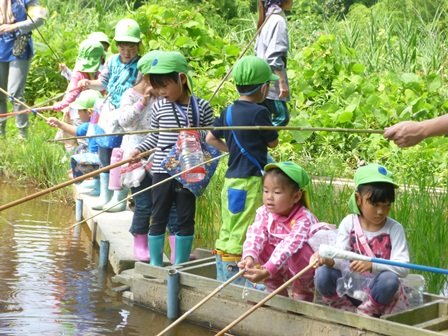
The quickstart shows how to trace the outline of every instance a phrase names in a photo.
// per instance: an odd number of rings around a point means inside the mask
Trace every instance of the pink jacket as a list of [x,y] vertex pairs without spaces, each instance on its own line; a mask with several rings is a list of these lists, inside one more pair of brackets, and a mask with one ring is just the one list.
[[[77,71],[73,71],[72,76],[66,91],[67,92],[64,97],[63,100],[55,104],[54,103],[53,110],[59,111],[65,108],[75,101],[79,94],[81,93],[82,89],[78,88],[77,89],[78,83],[81,79],[90,79],[89,73],[85,73]],[[95,78],[99,77],[98,76],[98,72],[96,75],[95,73]]]
[[267,269],[271,276],[275,275],[288,261],[291,257],[299,251],[308,240],[309,230],[312,224],[318,223],[318,219],[305,207],[301,205],[297,205],[292,211],[288,217],[281,216],[269,213],[264,205],[257,210],[255,221],[248,229],[245,242],[243,246],[243,259],[250,255],[258,264],[260,255],[268,244],[275,248],[269,259],[263,266]]

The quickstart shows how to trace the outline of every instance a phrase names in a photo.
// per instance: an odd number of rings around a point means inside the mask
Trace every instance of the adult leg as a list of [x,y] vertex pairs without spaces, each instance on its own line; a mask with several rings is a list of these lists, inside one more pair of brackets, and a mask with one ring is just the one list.
[[[23,94],[26,83],[27,77],[30,67],[31,59],[29,60],[21,60],[11,61],[10,66],[8,80],[8,92],[17,99],[23,100]],[[28,127],[29,114],[20,114],[16,116],[16,125],[19,130],[19,136],[26,139]],[[20,104],[15,100],[13,103],[13,111],[18,111],[24,109],[24,106]]]
[[[8,81],[9,67],[10,63],[8,62],[0,62],[0,86],[3,90],[7,91],[8,87],[7,88]],[[7,107],[7,103],[8,97],[0,91],[0,114],[4,114],[8,112]],[[6,122],[7,118],[0,118],[0,136],[4,136],[5,135],[6,127]]]

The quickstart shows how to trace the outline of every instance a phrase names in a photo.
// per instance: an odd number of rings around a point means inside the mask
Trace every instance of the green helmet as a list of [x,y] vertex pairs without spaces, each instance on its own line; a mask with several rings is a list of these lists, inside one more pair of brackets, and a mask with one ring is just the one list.
[[88,35],[87,39],[89,39],[97,41],[106,43],[110,45],[110,42],[108,37],[105,33],[101,32],[93,32]]
[[114,40],[117,42],[125,42],[138,43],[141,41],[140,36],[140,32],[141,34],[140,28],[138,24],[135,20],[131,19],[121,19],[117,24],[115,30],[115,35]]
[[86,91],[82,91],[74,102],[70,104],[70,108],[76,109],[78,110],[91,109],[94,107],[95,103],[98,99],[102,97],[101,93],[99,91],[93,90],[84,90]]
[[87,39],[82,41],[79,47],[79,49],[74,70],[77,71],[92,73],[96,72],[99,68],[101,63],[102,58],[106,55],[102,44],[98,41],[91,39]]

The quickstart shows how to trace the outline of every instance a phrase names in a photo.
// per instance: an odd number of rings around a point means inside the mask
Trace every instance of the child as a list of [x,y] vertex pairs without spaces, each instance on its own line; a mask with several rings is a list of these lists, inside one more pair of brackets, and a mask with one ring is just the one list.
[[[336,246],[341,249],[346,250],[373,257],[383,258],[405,263],[409,262],[409,256],[405,234],[401,224],[389,217],[390,208],[395,199],[395,188],[399,187],[394,182],[391,173],[384,167],[377,164],[369,164],[358,169],[354,175],[355,191],[350,199],[349,208],[352,213],[344,218],[339,226]],[[337,293],[337,280],[344,275],[344,262],[338,259],[320,258],[316,255],[321,264],[326,264],[316,270],[315,283],[317,291],[323,296],[323,300],[331,306],[348,310],[355,310],[359,313],[371,316],[379,316],[390,312],[405,301],[404,293],[399,279],[405,277],[408,272],[406,268],[377,264],[365,261],[350,261],[349,270],[355,276],[363,276],[368,278],[366,288],[360,288],[365,294],[366,298],[363,302],[343,294],[341,298]],[[363,298],[358,293],[356,298]]]
[[[110,42],[108,37],[105,33],[101,32],[93,32],[88,35],[87,39],[90,40],[96,41],[101,43],[104,49],[104,51],[107,55],[108,50],[110,46]],[[73,73],[64,63],[59,64],[59,66],[61,73],[61,75],[67,79],[69,81],[71,80]],[[104,67],[105,60],[105,56],[101,62],[101,64],[99,68],[100,73]]]
[[[265,166],[265,174],[263,178],[263,206],[258,209],[255,221],[249,228],[247,232],[247,237],[244,243],[242,260],[237,266],[247,269],[244,277],[254,283],[264,281],[267,290],[272,292],[297,273],[303,268],[307,266],[310,258],[314,254],[313,250],[307,242],[311,226],[318,223],[317,218],[311,213],[307,189],[310,182],[310,178],[303,168],[292,162],[271,163]],[[314,288],[313,279],[314,270],[312,269],[293,282],[292,289],[292,298],[312,301]],[[286,289],[279,294],[289,296]],[[255,264],[261,264],[261,268],[256,268]]]
[[289,99],[289,87],[286,70],[287,62],[287,56],[289,48],[289,41],[286,17],[284,11],[290,10],[294,0],[259,0],[259,4],[258,9],[259,13],[258,28],[260,28],[264,21],[268,18],[257,38],[255,46],[256,55],[266,60],[276,75],[280,78],[278,82],[271,86],[266,99],[262,104],[266,106],[273,116],[272,124],[278,126],[284,126],[288,124],[289,120],[289,112],[286,103]]
[[67,89],[67,92],[62,101],[53,105],[53,110],[60,111],[69,106],[79,95],[81,91],[77,84],[83,79],[97,79],[99,74],[98,70],[105,55],[104,49],[101,43],[97,41],[87,39],[82,41],[79,47],[77,59],[71,79]]
[[[258,131],[238,130],[234,131],[214,131],[207,133],[206,142],[222,151],[226,151],[230,153],[227,170],[221,196],[222,225],[216,244],[216,254],[217,280],[226,281],[237,272],[237,264],[241,259],[242,248],[247,228],[254,221],[256,209],[261,205],[262,168],[267,162],[267,147],[274,148],[278,143],[278,133],[274,131]],[[215,120],[214,126],[271,126],[270,113],[265,107],[257,104],[264,100],[268,91],[270,81],[277,80],[278,76],[274,75],[266,61],[256,56],[246,56],[236,63],[233,73],[233,77],[240,96],[236,101],[221,113],[220,117]],[[235,283],[242,283],[244,279],[240,279]],[[225,142],[220,138],[225,138]]]
[[[97,91],[93,90],[87,90],[82,92],[74,102],[70,104],[70,108],[77,110],[81,124],[77,126],[61,121],[53,117],[48,118],[47,122],[50,126],[59,128],[68,134],[74,136],[82,136],[86,135],[89,127],[90,118],[92,110],[96,102],[102,98],[101,94]],[[98,148],[94,137],[88,140],[87,151],[81,151],[77,154],[71,156],[71,161],[73,177],[77,177],[99,168]],[[99,194],[99,183],[96,183],[96,185],[92,187],[96,190],[90,194],[96,196]]]
[[[124,92],[120,106],[120,115],[118,121],[120,125],[126,132],[149,129],[151,125],[152,106],[157,100],[156,94],[150,83],[148,72],[154,59],[161,52],[157,51],[151,51],[144,55],[138,62],[137,67],[142,76],[141,80],[133,87]],[[134,237],[134,255],[136,260],[145,261],[149,261],[148,239],[148,235],[150,219],[152,208],[152,194],[150,189],[133,196],[135,207],[131,226],[129,231]],[[144,140],[145,136],[141,134],[124,135],[121,147],[124,152],[124,157],[127,157],[132,150]],[[137,187],[131,187],[131,193],[134,194],[150,187],[152,183],[152,176],[147,172]],[[171,233],[171,223],[176,223],[177,219],[173,210],[170,214],[170,219],[168,226]],[[174,263],[174,255],[172,252],[172,263]]]
[[[150,82],[160,98],[153,106],[151,122],[151,129],[173,128],[182,127],[197,123],[200,127],[212,125],[213,120],[213,112],[208,102],[192,95],[192,86],[191,79],[188,73],[188,65],[184,56],[177,52],[160,52],[147,71],[150,77]],[[175,237],[175,264],[188,261],[194,236],[194,223],[196,200],[195,195],[176,180],[172,179],[152,189],[153,205],[148,239],[151,258],[149,263],[159,266],[163,264],[163,249],[166,229],[172,205],[175,201],[178,221],[178,231]],[[152,165],[153,183],[156,184],[163,181],[169,177],[161,164],[178,139],[178,133],[161,131],[157,133],[150,133],[141,144],[134,149],[130,156],[135,158],[139,153],[157,147]]]
[[[97,127],[95,129],[97,134],[112,133],[118,131],[113,129],[118,125],[118,118],[116,109],[120,106],[121,97],[124,92],[135,84],[138,75],[137,64],[139,59],[138,50],[140,42],[140,28],[137,22],[131,19],[122,19],[117,24],[115,28],[115,35],[114,39],[118,45],[119,54],[113,56],[107,61],[104,69],[97,80],[86,80],[80,81],[79,86],[84,88],[89,87],[99,89],[106,89],[108,95],[102,107]],[[125,199],[128,192],[127,188],[114,191],[113,196],[109,187],[109,173],[100,173],[101,189],[99,202],[93,205],[92,209],[100,210],[108,208],[107,212],[116,212],[123,211],[127,204],[123,202],[111,208],[110,207]],[[112,149],[120,146],[122,140],[121,136],[98,137],[99,154],[102,167],[110,165]]]

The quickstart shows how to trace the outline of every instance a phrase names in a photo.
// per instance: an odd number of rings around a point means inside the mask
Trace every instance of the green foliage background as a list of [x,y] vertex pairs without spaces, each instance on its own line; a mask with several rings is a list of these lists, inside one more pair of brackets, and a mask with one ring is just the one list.
[[[448,90],[446,69],[448,64],[447,21],[448,2],[435,0],[295,0],[293,10],[288,16],[291,45],[288,66],[292,98],[289,105],[292,115],[291,126],[335,127],[379,130],[402,120],[421,120],[448,113]],[[50,17],[35,37],[36,51],[26,90],[26,100],[31,105],[45,100],[65,90],[68,83],[58,73],[58,63],[62,62],[73,68],[79,43],[92,31],[103,31],[112,39],[116,22],[125,16],[136,19],[142,27],[142,53],[154,49],[179,50],[188,57],[192,70],[196,95],[210,100],[220,83],[247,45],[249,53],[253,53],[253,39],[257,19],[256,0],[180,0],[148,1],[88,0],[58,1],[40,0],[50,10]],[[446,245],[448,160],[448,142],[442,137],[429,139],[409,149],[400,149],[377,134],[322,132],[285,132],[280,133],[280,146],[272,153],[277,160],[293,160],[304,166],[312,176],[352,177],[356,167],[363,162],[381,162],[395,173],[398,182],[418,187],[405,190],[397,202],[396,218],[407,225],[410,243],[416,262],[446,268],[448,264],[443,249]],[[31,134],[36,134],[29,143],[15,143],[11,146],[3,146],[0,157],[4,170],[35,180],[43,187],[62,182],[67,168],[63,148],[44,141],[53,137],[55,131],[45,126],[42,120],[33,118]],[[220,214],[212,210],[220,207],[215,192],[222,185],[222,163],[220,170],[198,208],[198,238],[207,246],[213,245]],[[328,221],[338,222],[346,212],[347,191],[340,195],[315,187],[316,215]],[[216,114],[236,97],[234,85],[227,80],[211,102]],[[444,286],[445,279],[430,278],[429,290],[438,291]],[[435,197],[430,189],[434,185],[446,191]],[[8,134],[16,132],[9,121]],[[28,162],[23,163],[24,154]]]

